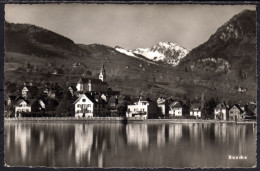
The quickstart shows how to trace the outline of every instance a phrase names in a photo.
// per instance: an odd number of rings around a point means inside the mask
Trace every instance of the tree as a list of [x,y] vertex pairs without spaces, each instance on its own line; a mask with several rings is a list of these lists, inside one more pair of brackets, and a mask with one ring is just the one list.
[[7,92],[12,94],[13,93],[17,91],[17,85],[15,83],[11,83],[7,85]]
[[58,106],[56,111],[60,114],[62,114],[60,115],[66,117],[69,116],[73,116],[73,111],[74,109],[72,97],[70,96],[70,92],[69,92],[65,90],[63,93],[63,95],[62,99],[59,104],[59,106]]
[[117,108],[119,116],[124,117],[126,116],[127,107],[130,103],[128,102],[130,101],[124,100],[122,104],[121,102],[120,106],[119,104]]
[[205,115],[208,116],[212,116],[212,115],[214,112],[214,108],[215,108],[217,104],[215,99],[213,98],[209,99],[211,100],[205,102]]

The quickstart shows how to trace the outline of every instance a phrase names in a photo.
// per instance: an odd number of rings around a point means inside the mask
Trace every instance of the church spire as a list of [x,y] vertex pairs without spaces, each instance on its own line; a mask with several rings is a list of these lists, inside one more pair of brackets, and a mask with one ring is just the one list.
[[106,74],[103,61],[102,59],[102,64],[99,76],[99,79],[103,81],[104,83],[106,80]]

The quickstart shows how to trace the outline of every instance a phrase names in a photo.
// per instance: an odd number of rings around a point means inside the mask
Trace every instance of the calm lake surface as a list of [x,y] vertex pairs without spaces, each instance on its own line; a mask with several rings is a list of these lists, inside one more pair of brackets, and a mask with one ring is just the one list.
[[[60,167],[160,167],[170,167],[174,168],[193,167],[252,167],[256,165],[256,137],[257,127],[252,124],[239,124],[241,125],[222,123],[192,123],[188,124],[180,123],[132,123],[128,124],[103,122],[101,123],[77,123],[47,122],[43,123],[23,122],[5,122],[5,163],[11,166],[37,166]],[[237,156],[246,156],[248,159],[240,160],[230,160],[228,155]]]

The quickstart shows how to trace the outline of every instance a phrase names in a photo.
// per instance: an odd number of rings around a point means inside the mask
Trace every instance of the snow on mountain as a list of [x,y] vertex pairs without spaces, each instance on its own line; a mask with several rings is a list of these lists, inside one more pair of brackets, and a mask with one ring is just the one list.
[[176,44],[168,42],[160,42],[150,48],[138,48],[134,50],[127,50],[120,48],[116,47],[115,49],[119,52],[123,53],[129,56],[135,57],[139,57],[137,56],[140,55],[150,60],[157,62],[161,61],[165,63],[170,64],[174,66],[178,65],[179,61],[186,56],[189,52],[188,50]]
[[115,50],[119,52],[129,56],[136,57],[130,50],[127,50],[117,46],[116,48],[115,46]]
[[121,53],[135,58],[139,59],[148,63],[155,64],[157,63],[153,62],[153,60],[149,60],[148,58],[148,60],[144,58],[141,58],[139,54],[139,57],[138,54],[134,54],[131,50],[127,50],[118,46],[117,47],[116,45],[115,50]]

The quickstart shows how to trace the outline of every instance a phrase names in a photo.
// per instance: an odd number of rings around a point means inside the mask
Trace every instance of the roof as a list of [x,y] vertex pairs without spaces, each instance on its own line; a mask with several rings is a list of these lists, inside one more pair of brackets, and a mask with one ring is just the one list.
[[98,102],[96,101],[94,96],[88,93],[84,93],[86,94],[82,94],[80,96],[73,104],[76,104],[82,97],[84,95],[93,103],[96,104],[105,104],[106,102],[104,100],[97,95],[95,95],[99,97],[98,98],[101,100]]
[[181,102],[175,101],[173,102],[171,102],[169,106],[178,108],[182,107],[180,103]]
[[222,102],[218,104],[214,109],[224,109],[222,108],[228,109],[228,108],[225,102]]
[[19,106],[22,101],[23,103],[23,101],[27,103],[27,106],[30,106],[33,105],[36,101],[37,103],[37,99],[26,99],[28,100],[24,99],[20,99],[16,101],[14,105],[15,107]]
[[85,78],[80,78],[80,81],[79,79],[78,83],[87,84],[90,82],[92,83],[90,84],[106,84],[107,86],[107,83],[105,82],[101,82],[103,81],[99,79]]
[[195,103],[191,105],[190,109],[199,108],[200,109],[201,108],[201,104],[199,103]]
[[28,102],[27,101],[23,99],[20,99],[16,101],[14,105],[14,107],[16,107],[20,105],[21,103],[21,102],[25,101],[27,104],[28,106]]
[[241,111],[239,112],[243,112],[245,110],[241,109],[241,108],[238,104],[234,104],[230,109],[230,110],[234,107],[235,107]]

